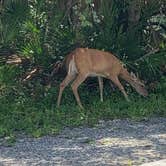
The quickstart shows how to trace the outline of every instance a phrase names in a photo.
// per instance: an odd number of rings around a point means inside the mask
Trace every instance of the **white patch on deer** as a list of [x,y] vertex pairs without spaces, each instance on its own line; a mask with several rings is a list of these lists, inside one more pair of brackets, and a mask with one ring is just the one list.
[[70,60],[69,67],[68,74],[70,74],[70,75],[78,73],[78,71],[76,67],[74,56],[73,57],[71,61]]

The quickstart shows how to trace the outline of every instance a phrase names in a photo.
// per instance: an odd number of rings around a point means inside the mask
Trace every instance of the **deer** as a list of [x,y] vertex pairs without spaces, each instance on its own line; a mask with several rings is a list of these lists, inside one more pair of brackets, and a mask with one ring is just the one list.
[[119,80],[119,77],[124,80],[128,82],[139,94],[147,98],[148,94],[148,93],[143,82],[137,77],[134,75],[129,73],[125,67],[121,60],[120,60],[115,56],[112,53],[95,49],[89,48],[76,48],[76,49],[66,56],[65,62],[66,66],[67,74],[64,80],[61,82],[59,92],[57,103],[58,108],[59,107],[61,102],[62,94],[67,85],[72,81],[73,81],[71,87],[77,103],[81,109],[85,109],[84,108],[81,102],[78,92],[78,87],[85,81],[87,77],[98,77],[99,84],[100,90],[100,97],[102,101],[103,99],[103,78],[106,78],[112,81],[119,89],[123,94],[126,100],[126,101],[130,101],[126,92],[123,86]]

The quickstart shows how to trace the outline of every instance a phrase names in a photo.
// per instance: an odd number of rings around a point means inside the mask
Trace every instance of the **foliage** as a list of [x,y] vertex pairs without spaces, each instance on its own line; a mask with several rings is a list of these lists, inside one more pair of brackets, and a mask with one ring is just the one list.
[[[134,94],[130,96],[132,104],[125,101],[123,97],[120,93],[109,93],[105,89],[104,97],[105,99],[103,103],[99,102],[99,92],[97,91],[89,92],[86,88],[88,87],[81,87],[81,96],[83,100],[85,105],[87,106],[85,110],[81,110],[73,103],[74,99],[70,90],[64,93],[63,103],[61,108],[57,109],[55,104],[57,95],[58,89],[57,87],[49,89],[43,93],[38,93],[37,96],[30,96],[29,93],[22,89],[22,87],[17,87],[7,90],[7,93],[0,98],[1,111],[0,122],[0,136],[14,135],[19,132],[23,132],[37,137],[47,134],[53,135],[58,133],[64,126],[69,126],[90,125],[94,125],[101,119],[107,120],[117,118],[129,118],[137,120],[140,120],[146,117],[162,116],[166,117],[165,106],[165,94],[163,91],[165,88],[165,83],[163,86],[162,82],[156,89],[146,100]],[[90,99],[86,96],[91,96]]]
[[17,47],[15,42],[19,37],[19,31],[22,24],[26,18],[28,14],[29,9],[28,7],[28,3],[25,1],[20,0],[16,0],[14,1],[5,1],[4,7],[4,11],[2,13],[0,23],[0,47],[10,46],[15,47]]
[[[16,131],[24,131],[37,137],[46,134],[55,134],[64,126],[74,126],[84,124],[95,124],[99,119],[124,118],[128,117],[138,119],[147,116],[165,116],[165,95],[164,91],[165,89],[166,35],[166,26],[165,28],[166,17],[164,13],[165,9],[162,1],[158,1],[154,0],[150,1],[110,0],[81,0],[71,1],[59,0],[55,1],[45,0],[5,0],[0,11],[0,93],[0,136],[11,135],[11,143],[14,138],[13,133]],[[80,86],[80,91],[84,102],[87,106],[86,110],[82,112],[75,104],[70,104],[75,100],[70,90],[66,90],[63,100],[63,106],[58,110],[55,105],[58,91],[58,86],[62,78],[62,74],[56,75],[52,87],[47,86],[46,80],[53,80],[50,76],[54,65],[58,60],[62,61],[66,55],[77,47],[89,47],[112,52],[126,64],[128,69],[138,73],[140,77],[144,79],[150,94],[149,99],[145,100],[133,94],[132,104],[125,102],[120,93],[113,93],[111,98],[108,90],[109,86],[105,84],[105,97],[107,100],[103,103],[98,102],[99,98],[98,90],[95,89],[96,81],[92,80],[93,84],[93,90],[89,91],[88,87]],[[18,54],[23,59],[28,59],[28,63],[16,64],[7,65],[4,61],[12,53]],[[23,82],[23,78],[34,68],[41,69],[38,75],[27,82]],[[135,10],[135,4],[139,6],[135,13],[137,19],[131,22],[131,18],[130,10]],[[86,96],[92,96],[90,99]],[[131,88],[127,89],[131,92]]]

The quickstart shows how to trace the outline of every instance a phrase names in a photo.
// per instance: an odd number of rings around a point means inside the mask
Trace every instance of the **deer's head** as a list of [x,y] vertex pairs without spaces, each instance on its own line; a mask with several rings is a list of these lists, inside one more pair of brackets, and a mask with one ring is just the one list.
[[136,91],[142,95],[142,96],[147,97],[148,96],[148,92],[145,88],[145,84],[137,77],[139,76],[136,76],[132,71],[130,74],[132,78],[134,87],[135,87]]

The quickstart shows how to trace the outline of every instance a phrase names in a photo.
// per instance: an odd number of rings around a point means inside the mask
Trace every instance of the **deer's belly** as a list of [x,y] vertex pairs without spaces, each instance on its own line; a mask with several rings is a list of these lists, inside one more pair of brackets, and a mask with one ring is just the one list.
[[108,77],[106,75],[99,73],[98,73],[93,72],[87,75],[90,77]]

